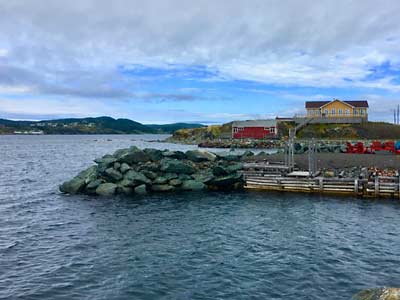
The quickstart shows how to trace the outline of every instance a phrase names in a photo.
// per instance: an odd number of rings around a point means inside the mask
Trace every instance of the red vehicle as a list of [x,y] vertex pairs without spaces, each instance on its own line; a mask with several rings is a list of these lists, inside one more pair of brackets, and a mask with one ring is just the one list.
[[373,141],[370,147],[365,147],[363,143],[361,142],[357,142],[356,144],[352,145],[351,143],[347,142],[347,146],[346,153],[370,154],[386,154],[384,153],[393,154],[400,154],[400,142],[395,143],[394,141],[388,141],[383,143],[379,141]]

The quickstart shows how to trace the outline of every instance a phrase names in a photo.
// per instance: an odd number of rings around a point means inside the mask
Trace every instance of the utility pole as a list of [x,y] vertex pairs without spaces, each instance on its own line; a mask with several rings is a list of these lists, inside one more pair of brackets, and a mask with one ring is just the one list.
[[309,146],[308,152],[309,168],[309,175],[310,177],[314,177],[316,173],[317,169],[316,156],[316,151],[317,149],[315,140],[314,138],[310,141]]

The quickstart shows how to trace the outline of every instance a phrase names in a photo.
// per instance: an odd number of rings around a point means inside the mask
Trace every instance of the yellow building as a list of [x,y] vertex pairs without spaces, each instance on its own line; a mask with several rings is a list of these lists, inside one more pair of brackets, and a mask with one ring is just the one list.
[[330,119],[340,119],[345,121],[346,118],[355,120],[356,119],[364,122],[368,120],[368,107],[369,109],[368,101],[363,100],[353,101],[335,99],[331,101],[307,101],[305,105],[307,112],[307,118]]

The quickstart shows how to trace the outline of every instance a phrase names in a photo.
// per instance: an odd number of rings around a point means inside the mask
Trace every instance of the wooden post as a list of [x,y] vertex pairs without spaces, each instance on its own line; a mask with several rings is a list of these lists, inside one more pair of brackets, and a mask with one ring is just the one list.
[[400,174],[399,176],[399,181],[397,183],[397,189],[399,192],[399,200],[400,198]]
[[358,196],[359,190],[359,183],[358,179],[355,179],[354,184],[354,191]]
[[374,187],[375,191],[375,197],[378,197],[379,193],[379,188],[380,190],[379,185],[379,178],[377,175],[375,178],[375,189]]
[[323,192],[324,187],[323,178],[322,176],[320,179],[319,177],[319,186],[320,192]]

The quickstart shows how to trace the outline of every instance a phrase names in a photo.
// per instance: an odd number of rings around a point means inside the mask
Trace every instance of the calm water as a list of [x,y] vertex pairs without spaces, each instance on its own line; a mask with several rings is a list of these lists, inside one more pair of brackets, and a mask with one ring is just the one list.
[[155,195],[134,199],[121,198],[107,199],[59,195],[57,185],[89,165],[94,158],[132,144],[142,147],[175,148],[181,146],[147,142],[161,137],[157,136],[0,136],[0,298],[11,299],[291,299],[347,299],[360,289],[376,286],[400,286],[400,204],[392,201],[365,201],[356,199],[246,192],[230,194],[221,193],[201,194]]

